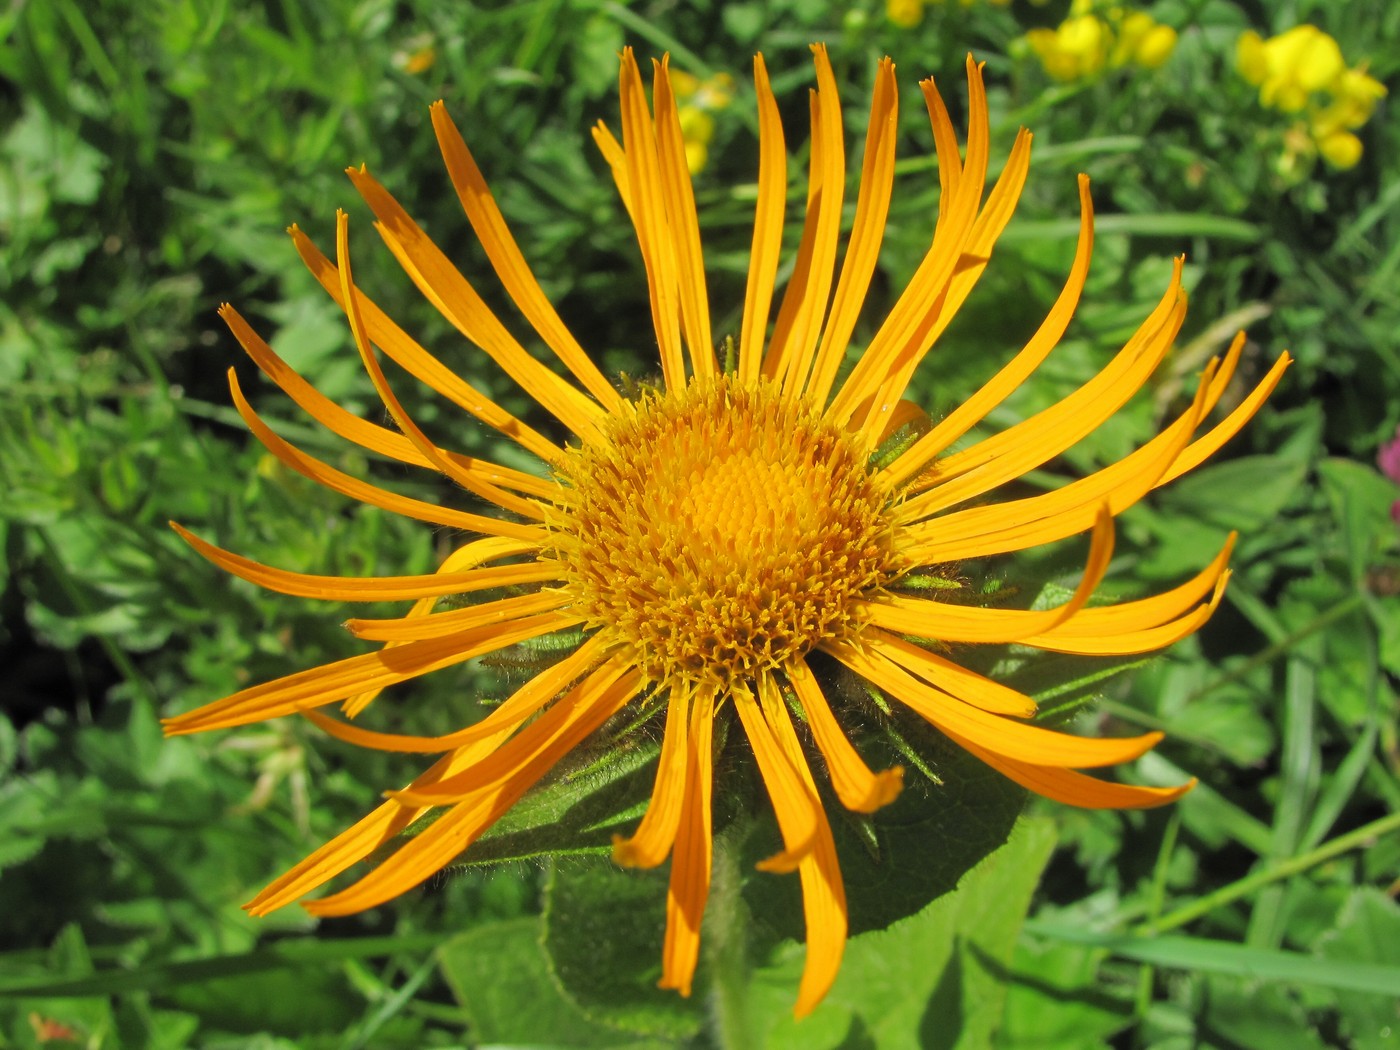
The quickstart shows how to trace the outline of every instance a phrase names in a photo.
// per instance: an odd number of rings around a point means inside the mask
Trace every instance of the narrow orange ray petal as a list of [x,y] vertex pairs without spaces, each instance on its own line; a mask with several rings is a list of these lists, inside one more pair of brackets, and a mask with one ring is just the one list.
[[[1240,343],[1223,360],[1213,359],[1206,365],[1191,404],[1179,417],[1139,448],[1106,467],[1051,492],[995,505],[997,511],[1006,511],[1028,523],[1109,500],[1115,516],[1131,505],[1122,494],[1125,489],[1137,490],[1136,477],[1153,474],[1157,480],[1134,497],[1133,502],[1151,490],[1189,444],[1194,433],[1226,389],[1238,364]],[[948,498],[940,487],[907,500],[897,511],[897,520],[910,521],[928,514],[927,508]],[[953,513],[933,520],[953,526],[939,531],[939,538],[967,537],[974,526],[968,514],[966,525],[952,525],[964,516]],[[949,484],[966,485],[976,476],[988,481],[987,476],[969,473]],[[1003,462],[1006,471],[1012,469],[1009,459]]]
[[1131,655],[1155,651],[1173,644],[1195,632],[1210,619],[1223,596],[1230,574],[1227,570],[1218,580],[1209,602],[1174,620],[1153,627],[1136,630],[1117,630],[1109,626],[1094,635],[1079,632],[1062,634],[1055,630],[1027,638],[1024,644],[1052,651],[1083,655]]
[[852,746],[836,719],[820,687],[805,661],[798,659],[784,669],[811,728],[818,747],[826,761],[832,785],[843,805],[854,812],[871,813],[894,801],[902,789],[903,769],[897,765],[876,775]]
[[1040,611],[1016,610],[961,606],[901,595],[887,595],[875,600],[853,601],[853,608],[866,616],[872,625],[901,634],[948,642],[967,642],[989,644],[1018,642],[1027,637],[1041,634],[1066,621],[1084,606],[1102,578],[1111,559],[1114,543],[1113,519],[1106,509],[1101,508],[1095,523],[1091,546],[1083,577],[1071,598],[1056,608]]
[[[810,259],[801,277],[795,272],[781,307],[770,354],[781,363],[781,372],[775,372],[787,393],[800,393],[806,383],[817,347],[834,279],[846,179],[844,136],[839,93],[825,45],[812,44],[818,84],[813,122],[810,180],[821,191],[809,204],[809,221],[813,222]],[[793,302],[789,326],[785,326],[790,298]]]
[[869,629],[861,634],[861,641],[875,653],[886,658],[944,692],[990,713],[1025,718],[1033,717],[1038,709],[1036,702],[1027,696],[891,634],[877,629]]
[[1173,277],[1157,306],[1118,353],[1100,372],[1068,396],[1023,421],[964,450],[952,454],[939,461],[937,469],[906,488],[908,492],[935,484],[937,489],[920,499],[918,513],[927,514],[986,491],[1043,463],[1091,432],[1121,407],[1142,387],[1170,348],[1185,315],[1186,297],[1180,280],[1184,258],[1175,259]]
[[754,58],[754,78],[759,118],[759,161],[758,190],[739,347],[739,377],[746,384],[757,382],[764,356],[767,326],[781,250],[787,191],[786,151],[783,127],[761,53]]
[[[883,417],[902,396],[919,365],[965,302],[988,265],[996,242],[1012,217],[1029,172],[1032,136],[1024,127],[1019,133],[1007,161],[990,194],[986,205],[974,222],[963,256],[950,278],[943,303],[919,339],[898,358],[881,388],[872,400],[864,425],[867,433],[884,428]],[[984,158],[976,170],[986,172],[985,151]]]
[[1069,638],[1087,636],[1111,632],[1132,632],[1159,626],[1186,612],[1218,587],[1220,579],[1224,574],[1238,534],[1231,532],[1221,550],[1212,561],[1188,581],[1170,590],[1154,596],[1103,606],[1082,608],[1072,619],[1054,629],[1055,635]]
[[402,432],[420,453],[440,472],[472,493],[503,508],[513,509],[537,520],[543,516],[543,509],[539,504],[524,500],[483,479],[476,472],[460,467],[437,448],[414,422],[391,389],[371,347],[355,288],[349,251],[348,215],[342,210],[337,212],[337,261],[341,284],[341,291],[356,348],[379,397]]
[[479,722],[452,733],[433,737],[376,732],[336,720],[313,710],[299,712],[328,734],[344,742],[363,748],[388,752],[411,753],[435,753],[463,748],[486,739],[496,739],[514,730],[562,690],[593,669],[608,653],[611,647],[594,635],[573,653],[542,671],[514,692],[508,699]]
[[[479,420],[513,440],[551,465],[562,463],[563,451],[557,445],[501,408],[434,357],[408,335],[366,296],[361,292],[359,302],[372,342],[408,372]],[[343,311],[347,307],[341,293],[339,275],[333,264],[295,224],[288,231],[301,258],[312,274]]]
[[654,128],[639,70],[632,49],[628,47],[623,50],[619,79],[624,155],[634,225],[647,276],[652,316],[666,389],[673,391],[683,389],[686,381],[680,334],[680,317],[676,263],[667,218]]
[[[223,303],[218,313],[255,364],[305,412],[337,435],[376,453],[413,465],[435,469],[430,461],[403,435],[355,416],[324,396],[278,356],[231,305]],[[550,480],[439,448],[439,453],[449,459],[461,470],[474,473],[488,483],[516,490],[548,500],[556,496],[557,488]],[[538,516],[540,509],[527,501],[520,501],[507,508],[530,516]]]
[[[638,692],[641,674],[622,661],[611,660],[593,670],[537,718],[486,755],[475,749],[472,763],[454,763],[454,769],[428,780],[422,778],[406,788],[385,795],[404,804],[468,806],[485,802],[494,812],[487,823],[493,822],[510,803],[496,809],[503,792],[513,800],[530,787],[563,756],[625,706]],[[352,889],[359,889],[376,877],[376,871]],[[332,913],[342,914],[368,906],[363,904]],[[487,826],[482,825],[470,834],[472,838]],[[500,732],[488,737],[494,741],[501,739]]]
[[[327,882],[393,839],[406,828],[431,811],[433,807],[408,807],[390,799],[277,878],[243,907],[253,916],[261,916],[286,905]],[[430,783],[468,767],[490,753],[511,730],[507,728],[444,756],[411,782],[410,787]]]
[[1153,808],[1174,802],[1191,790],[1198,782],[1194,777],[1184,785],[1169,788],[1139,786],[1104,781],[1067,769],[1043,766],[1012,760],[980,747],[950,733],[968,751],[996,770],[1027,789],[1054,801],[1088,809],[1130,809]]
[[390,841],[424,813],[426,809],[405,807],[396,802],[386,802],[357,823],[328,842],[266,886],[243,907],[253,917],[262,917],[290,903],[327,882]]
[[861,311],[878,258],[891,200],[898,124],[898,98],[892,61],[887,57],[882,60],[877,70],[864,150],[855,217],[826,329],[823,334],[806,391],[816,405],[825,405]]
[[817,799],[816,787],[786,707],[772,678],[766,677],[759,680],[760,704],[780,749],[798,775],[815,808],[815,833],[812,848],[802,857],[799,866],[806,934],[806,956],[793,1016],[800,1019],[810,1013],[826,994],[836,977],[844,951],[848,929],[847,904],[838,860],[826,815]]
[[[940,213],[932,243],[911,280],[832,402],[827,414],[836,421],[846,423],[860,406],[876,395],[886,377],[931,329],[939,314],[949,282],[965,250],[975,221],[983,186],[976,172],[960,168],[952,198],[940,197]],[[936,129],[935,142],[940,167],[953,164],[944,151],[957,155],[956,137]],[[977,99],[985,100],[979,68],[969,62],[969,106],[972,113]],[[930,96],[931,118],[939,122],[932,109],[935,92]],[[938,111],[946,120],[946,111]]]
[[[211,544],[174,522],[170,522],[172,529],[201,555],[224,570],[266,589],[295,596],[338,601],[382,601],[439,597],[500,587],[557,580],[562,575],[557,563],[548,560],[486,568],[468,572],[362,578],[306,574],[267,566]],[[532,544],[519,543],[517,553],[527,553],[535,549]]]
[[[1204,435],[1191,444],[1159,481],[1159,486],[1174,480],[1199,465],[1212,455],[1240,430],[1259,409],[1281,379],[1283,373],[1292,362],[1291,356],[1285,351],[1245,400],[1223,420]],[[1240,333],[1236,342],[1242,342],[1244,333]]]
[[805,787],[798,772],[782,749],[760,706],[760,702],[746,686],[734,686],[734,704],[749,741],[776,814],[785,849],[780,853],[759,863],[759,869],[773,872],[790,872],[797,869],[802,859],[810,853],[815,844],[820,804],[814,793]]
[[1015,357],[973,395],[960,404],[883,472],[891,487],[904,483],[984,418],[987,413],[1023,384],[1059,342],[1073,317],[1088,276],[1093,246],[1094,224],[1088,177],[1081,174],[1079,181],[1081,220],[1075,256],[1064,288],[1037,331]]
[[358,882],[336,894],[303,905],[309,913],[320,916],[344,915],[361,911],[399,895],[421,883],[466,849],[566,754],[636,695],[641,674],[606,664],[561,702],[574,698],[572,719],[532,754],[521,756],[515,774],[487,791],[480,792],[460,802]]
[[810,121],[813,132],[809,147],[811,172],[804,220],[797,249],[761,368],[762,376],[780,383],[785,379],[794,356],[792,334],[798,319],[799,307],[809,300],[811,284],[816,278],[813,261],[817,251],[818,221],[826,188],[818,179],[817,173],[823,168],[823,150],[826,146],[825,136],[821,134],[821,122],[816,93],[809,94],[811,114]]
[[978,63],[970,52],[965,59],[965,77],[968,88],[968,128],[966,153],[960,176],[976,186],[979,200],[985,181],[990,159],[990,135],[989,112],[983,75],[984,63]]
[[673,686],[667,702],[666,722],[657,770],[649,803],[638,827],[631,837],[613,836],[613,861],[623,867],[652,868],[662,863],[670,853],[680,826],[689,758],[688,731],[690,703],[687,692]]
[[1135,759],[1159,742],[1164,734],[1156,732],[1130,738],[1101,739],[1072,736],[989,713],[961,701],[917,679],[883,657],[860,650],[845,642],[829,641],[820,647],[872,684],[895,697],[939,729],[968,740],[996,754],[1032,764],[1070,768],[1085,768],[1111,765]]
[[581,438],[593,438],[604,412],[597,403],[528,354],[509,333],[471,285],[394,198],[363,167],[347,169],[347,175],[377,218],[375,227],[403,269],[427,300],[467,339],[479,347],[529,395]]
[[591,130],[595,143],[610,168],[619,195],[630,218],[634,224],[636,220],[632,204],[625,157],[623,149],[606,125],[600,119]]
[[712,735],[715,705],[714,688],[702,686],[697,690],[692,707],[681,818],[673,847],[667,898],[667,916],[662,957],[662,974],[657,987],[675,989],[683,996],[689,996],[698,959],[701,922],[707,901],[710,881],[712,853],[711,813],[712,777]]
[[[955,129],[948,111],[933,77],[929,77],[919,83],[930,119],[938,158],[938,170],[940,185],[940,205],[935,227],[935,240],[951,214],[949,203],[957,198],[958,194],[967,192],[968,170],[959,154]],[[965,74],[969,87],[969,146],[971,146],[973,127],[971,121],[972,106],[980,99],[985,103],[985,93],[982,83],[982,65],[969,53],[965,60]],[[975,182],[974,206],[979,202],[986,171]]]
[[950,202],[957,193],[962,176],[962,163],[955,129],[934,77],[930,76],[919,83],[929,117],[935,144],[940,190],[940,208],[938,220],[943,221],[945,217],[943,202]]
[[[606,662],[548,707],[496,750],[469,768],[431,784],[390,793],[390,797],[412,804],[455,804],[476,795],[490,792],[536,762],[536,756],[560,747],[558,755],[571,748],[616,711],[616,707],[604,713],[595,708],[598,696],[609,696],[608,687],[625,673],[629,681],[638,682],[641,674],[620,657]],[[572,742],[565,747],[557,742],[566,738]]]
[[694,374],[698,378],[713,377],[718,372],[712,335],[698,217],[679,116],[671,86],[668,54],[658,63],[653,60],[653,99],[661,185],[670,237],[675,255],[682,324]]
[[483,176],[457,126],[440,99],[430,107],[432,124],[450,178],[469,221],[505,289],[532,327],[576,379],[608,410],[615,410],[620,395],[598,369],[564,323],[544,293],[507,225]]
[[369,619],[355,618],[346,621],[345,625],[356,637],[370,641],[403,641],[436,638],[479,627],[504,624],[528,616],[563,608],[575,599],[563,591],[549,589],[505,598],[498,600],[420,616],[385,619]]
[[231,368],[228,373],[231,393],[237,410],[253,433],[276,458],[292,470],[330,489],[357,501],[415,519],[468,531],[524,540],[536,545],[544,543],[548,534],[540,527],[451,509],[392,493],[340,471],[300,450],[275,434],[249,405],[241,390],[234,372]]
[[[458,573],[503,557],[516,555],[537,549],[534,545],[527,547],[520,542],[496,537],[489,537],[465,544],[449,553],[437,570],[438,575]],[[354,718],[372,703],[381,693],[383,689],[370,689],[347,697],[342,703],[342,710],[346,717]],[[433,611],[437,602],[436,596],[417,599],[405,615],[409,618],[425,616]],[[384,648],[388,648],[400,643],[389,642]]]
[[561,630],[581,622],[580,617],[549,613],[503,625],[490,625],[450,636],[409,643],[337,661],[243,690],[185,714],[161,721],[168,737],[264,721],[312,707],[325,705],[362,691],[406,681],[531,638]]
[[[1211,362],[1193,403],[1184,414],[1141,448],[1109,466],[1054,491],[1031,497],[963,510],[907,526],[904,550],[908,557],[929,562],[986,556],[1048,543],[1083,531],[1103,505],[1116,517],[1158,486],[1163,473],[1186,447],[1207,406],[1216,362]],[[924,495],[937,496],[938,489]]]

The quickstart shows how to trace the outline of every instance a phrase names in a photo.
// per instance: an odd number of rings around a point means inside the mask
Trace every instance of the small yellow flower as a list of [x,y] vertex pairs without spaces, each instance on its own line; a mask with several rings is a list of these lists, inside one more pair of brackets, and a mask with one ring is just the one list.
[[[347,621],[375,650],[252,687],[165,722],[171,735],[222,729],[300,713],[336,738],[368,748],[442,756],[378,808],[269,885],[246,906],[257,916],[293,902],[383,850],[388,856],[349,885],[304,906],[318,917],[360,912],[414,888],[453,861],[573,749],[623,711],[665,726],[650,804],[631,836],[615,840],[614,859],[627,866],[671,865],[660,985],[690,993],[709,886],[717,720],[729,726],[730,747],[746,740],[771,801],[784,847],[760,867],[799,876],[808,947],[794,1012],[809,1013],[834,981],[847,939],[847,899],[818,776],[849,811],[873,813],[900,793],[902,769],[871,770],[845,734],[850,701],[824,688],[822,673],[841,665],[1008,778],[1049,798],[1089,808],[1161,806],[1191,787],[1141,788],[1077,772],[1136,759],[1162,738],[1088,739],[1036,725],[1034,700],[953,660],[956,648],[1009,643],[1080,656],[1149,653],[1193,633],[1211,614],[1224,592],[1229,543],[1192,579],[1155,597],[1089,605],[1113,555],[1114,517],[1211,456],[1256,413],[1288,364],[1287,354],[1217,423],[1206,420],[1232,387],[1245,336],[1205,369],[1189,408],[1124,459],[1057,489],[1030,495],[1011,485],[1094,431],[1152,379],[1185,320],[1181,259],[1156,307],[1104,368],[1063,400],[989,437],[966,438],[1047,359],[1070,323],[1087,279],[1094,229],[1087,177],[1079,177],[1080,235],[1065,287],[1031,340],[969,399],[886,460],[872,455],[916,415],[904,397],[916,369],[979,281],[1027,179],[1032,136],[1022,129],[987,195],[991,135],[981,68],[969,58],[966,151],[932,80],[922,82],[943,187],[929,248],[895,304],[861,349],[852,343],[876,269],[893,187],[899,104],[891,60],[878,67],[854,218],[839,267],[846,165],[842,109],[827,51],[818,45],[806,208],[797,256],[782,267],[789,168],[778,106],[761,55],[754,60],[760,155],[752,248],[732,370],[717,359],[699,225],[668,62],[655,63],[650,102],[631,49],[621,55],[621,142],[602,123],[593,131],[636,232],[650,296],[652,328],[637,341],[659,346],[661,383],[629,398],[602,374],[544,295],[446,107],[435,103],[430,118],[454,188],[497,278],[558,368],[529,353],[403,207],[362,167],[348,172],[390,250],[430,303],[573,436],[562,444],[507,412],[402,330],[353,280],[346,215],[338,214],[334,261],[293,226],[295,250],[345,314],[359,355],[396,429],[360,418],[325,397],[279,358],[230,305],[220,312],[253,361],[300,407],[338,436],[401,463],[441,473],[492,512],[412,499],[346,474],[281,439],[251,407],[230,371],[232,398],[250,429],[282,463],[349,498],[468,536],[433,574],[365,579],[307,575],[262,565],[178,529],[199,553],[234,574],[277,591],[333,601],[414,601],[402,617]],[[340,701],[352,719],[383,689],[536,638],[568,639],[582,637],[479,722],[437,738],[374,731],[317,710]],[[1087,534],[1087,568],[1069,600],[1049,609],[1006,609],[945,600],[903,583],[913,571],[951,576],[949,566]],[[539,474],[440,447],[417,426],[389,385],[381,354],[543,463]]]
[[1237,62],[1243,76],[1260,87],[1260,99],[1263,105],[1285,112],[1299,112],[1306,106],[1310,95],[1332,85],[1346,68],[1338,43],[1331,36],[1311,25],[1300,25],[1267,40],[1261,40],[1251,30],[1244,33],[1237,44]]
[[1104,68],[1108,55],[1109,38],[1104,23],[1094,14],[1084,14],[1068,18],[1055,29],[1041,28],[1033,29],[1026,34],[1026,39],[1049,75],[1062,81],[1071,81],[1091,75]]
[[1169,26],[1158,24],[1147,33],[1139,44],[1134,57],[1137,64],[1144,69],[1156,69],[1165,64],[1174,51],[1178,41],[1177,31]]
[[1105,69],[1135,65],[1145,68],[1157,68],[1166,62],[1176,45],[1177,35],[1174,29],[1158,23],[1147,13],[1116,6],[1100,9],[1090,0],[1076,0],[1070,7],[1069,17],[1054,29],[1040,28],[1029,30],[1024,38],[1048,74],[1059,80],[1072,81],[1092,76]]
[[1259,87],[1261,105],[1286,113],[1302,113],[1305,119],[1285,136],[1283,170],[1293,178],[1304,174],[1311,159],[1318,154],[1335,168],[1347,169],[1359,162],[1363,149],[1360,138],[1351,132],[1367,122],[1386,90],[1383,84],[1366,74],[1365,67],[1347,68],[1339,46],[1332,37],[1311,25],[1300,25],[1266,41],[1248,30],[1237,40],[1237,69],[1248,82]]
[[1164,65],[1174,51],[1178,40],[1178,34],[1174,28],[1157,22],[1144,12],[1136,12],[1123,19],[1118,28],[1119,46],[1123,53],[1118,64],[1133,64],[1145,69],[1156,69]]

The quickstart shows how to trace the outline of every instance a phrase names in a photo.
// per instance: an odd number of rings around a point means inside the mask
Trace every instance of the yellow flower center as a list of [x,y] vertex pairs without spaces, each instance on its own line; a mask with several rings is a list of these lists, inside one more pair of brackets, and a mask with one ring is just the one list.
[[865,457],[848,435],[825,422],[808,405],[785,400],[771,382],[746,385],[731,377],[693,383],[680,393],[648,394],[612,423],[606,440],[574,453],[566,472],[566,508],[553,523],[557,555],[566,566],[566,584],[593,625],[633,648],[637,662],[652,679],[676,684],[707,681],[719,686],[788,664],[826,639],[848,636],[860,627],[850,602],[878,590],[896,575],[886,494],[875,483]]

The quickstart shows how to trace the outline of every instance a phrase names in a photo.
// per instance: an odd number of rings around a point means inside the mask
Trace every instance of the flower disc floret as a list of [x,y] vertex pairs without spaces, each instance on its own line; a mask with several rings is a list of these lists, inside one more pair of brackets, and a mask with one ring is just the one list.
[[724,684],[787,665],[825,640],[850,637],[860,626],[850,602],[874,596],[896,575],[887,500],[852,438],[764,379],[753,385],[722,377],[693,384],[677,394],[647,394],[614,424],[608,440],[578,452],[566,467],[569,508],[554,524],[568,585],[589,622],[633,649],[638,663],[654,681]]

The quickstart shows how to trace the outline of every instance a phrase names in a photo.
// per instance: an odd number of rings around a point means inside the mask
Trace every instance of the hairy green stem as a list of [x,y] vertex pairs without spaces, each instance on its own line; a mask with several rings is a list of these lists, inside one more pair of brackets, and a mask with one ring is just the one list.
[[714,840],[710,893],[704,916],[703,941],[711,990],[709,999],[715,1045],[722,1050],[747,1050],[751,1044],[748,997],[750,976],[747,931],[749,919],[748,909],[742,897],[741,848],[746,836],[746,821],[740,818]]

